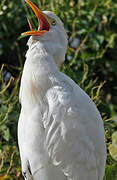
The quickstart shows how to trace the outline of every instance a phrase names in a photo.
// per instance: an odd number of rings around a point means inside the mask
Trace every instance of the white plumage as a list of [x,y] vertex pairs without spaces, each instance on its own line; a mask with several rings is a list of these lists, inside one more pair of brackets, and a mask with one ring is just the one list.
[[18,139],[23,173],[26,180],[103,180],[106,158],[106,151],[104,130],[101,116],[95,105],[87,94],[71,79],[63,73],[59,71],[58,66],[64,61],[67,45],[67,36],[62,23],[58,17],[52,12],[45,11],[44,13],[50,18],[56,19],[56,25],[50,27],[52,28],[42,36],[31,36],[28,42],[29,48],[26,55],[26,60],[21,81],[20,93],[21,111],[18,126]]

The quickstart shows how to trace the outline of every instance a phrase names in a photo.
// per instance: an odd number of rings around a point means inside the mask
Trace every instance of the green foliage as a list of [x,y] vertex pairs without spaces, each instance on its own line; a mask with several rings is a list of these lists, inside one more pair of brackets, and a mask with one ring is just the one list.
[[117,162],[117,131],[113,133],[112,136],[112,144],[110,144],[109,149],[110,153],[114,160],[115,159]]
[[0,71],[0,101],[2,102],[0,105],[0,179],[12,179],[20,176],[21,172],[20,162],[19,157],[19,155],[17,147],[17,135],[16,131],[17,127],[17,122],[20,108],[18,102],[18,87],[20,78],[20,74],[19,77],[16,79],[14,79],[11,75],[11,77],[7,83],[5,82],[3,74],[5,66],[3,64]]
[[106,170],[106,178],[105,176],[104,180],[112,180],[110,179],[114,180],[112,179],[116,180],[117,178],[117,163],[115,163],[111,165],[107,165]]
[[[117,33],[116,29],[117,25],[117,4],[116,0],[65,0],[32,0],[43,10],[51,10],[57,14],[63,21],[69,38],[69,44],[65,62],[61,70],[73,79],[87,92],[96,104],[104,120],[107,149],[108,156],[105,179],[108,180],[117,180],[117,163],[116,159],[117,155],[116,146],[116,140],[112,139],[112,133],[115,139],[115,131],[117,131],[117,105],[117,64],[116,60],[117,54]],[[0,29],[0,61],[1,65],[0,76],[0,180],[5,179],[13,180],[14,179],[22,179],[19,155],[17,147],[17,124],[20,108],[18,101],[19,84],[25,57],[25,53],[27,49],[26,44],[27,38],[19,39],[21,33],[27,31],[28,27],[26,17],[30,18],[33,27],[37,27],[37,21],[31,10],[21,1],[10,0],[12,1],[1,0],[0,5],[0,20],[1,24]],[[11,76],[6,82],[5,77],[6,71],[11,73]]]

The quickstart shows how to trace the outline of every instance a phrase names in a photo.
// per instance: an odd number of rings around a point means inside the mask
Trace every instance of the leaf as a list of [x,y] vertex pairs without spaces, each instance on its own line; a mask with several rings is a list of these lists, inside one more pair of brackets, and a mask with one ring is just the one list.
[[10,133],[8,127],[5,131],[4,129],[4,133],[3,138],[7,141],[9,141],[10,137]]
[[87,30],[85,29],[83,29],[79,31],[78,32],[79,35],[86,34]]
[[113,158],[114,159],[117,161],[117,131],[113,133],[112,136],[112,143],[109,147],[109,151],[111,155]]
[[1,110],[3,113],[7,113],[8,109],[9,108],[5,105],[2,105]]
[[112,143],[117,146],[117,131],[113,133],[112,136]]
[[115,43],[115,39],[117,38],[117,33],[112,33],[114,34],[111,34],[107,40],[108,42],[107,46],[110,48],[113,48]]
[[110,65],[112,69],[116,74],[117,76],[117,62],[115,61],[110,60],[110,61],[107,62],[110,64]]
[[110,153],[114,160],[115,159],[117,162],[117,145],[111,144],[109,147],[109,151]]
[[101,44],[102,44],[104,40],[104,36],[102,35],[97,35],[97,38],[100,43]]

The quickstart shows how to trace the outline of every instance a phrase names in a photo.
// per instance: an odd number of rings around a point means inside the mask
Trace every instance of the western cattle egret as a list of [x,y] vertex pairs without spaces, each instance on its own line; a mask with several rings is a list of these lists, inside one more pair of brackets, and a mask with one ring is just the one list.
[[67,45],[67,36],[62,22],[55,14],[49,11],[40,11],[30,0],[25,0],[33,10],[36,15],[39,22],[39,29],[34,31],[29,20],[30,31],[23,33],[23,35],[32,35],[29,40],[28,43],[29,48],[26,55],[26,60],[23,71],[21,82],[20,93],[21,111],[18,126],[18,139],[21,159],[22,169],[25,179],[29,180],[33,179],[34,180],[103,180],[106,158],[106,151],[104,130],[101,116],[95,105],[90,98],[74,81],[64,74],[60,72],[58,66],[64,62]]

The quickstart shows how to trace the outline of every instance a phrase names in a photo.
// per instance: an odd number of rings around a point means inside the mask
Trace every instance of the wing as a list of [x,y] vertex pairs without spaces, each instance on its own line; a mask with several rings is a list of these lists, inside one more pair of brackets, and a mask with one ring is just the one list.
[[67,177],[70,180],[101,180],[104,178],[99,178],[98,175],[97,161],[96,160],[95,146],[89,137],[86,130],[84,121],[83,121],[81,112],[82,110],[73,102],[76,102],[74,94],[74,89],[68,84],[64,84],[64,86],[58,85],[56,85],[47,91],[46,98],[45,100],[48,105],[48,109],[45,113],[43,120],[44,128],[45,126],[46,136],[46,140],[45,147],[53,164],[59,167]]

